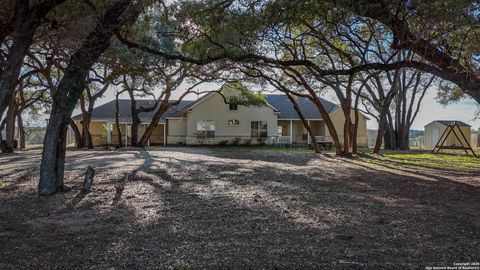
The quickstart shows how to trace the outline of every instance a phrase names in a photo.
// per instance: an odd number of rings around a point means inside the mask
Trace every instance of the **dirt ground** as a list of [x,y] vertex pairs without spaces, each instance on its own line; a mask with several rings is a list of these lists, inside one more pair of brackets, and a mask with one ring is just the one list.
[[[459,262],[480,261],[480,170],[464,170],[417,168],[403,166],[379,159],[375,164],[368,158],[343,159],[306,153],[287,153],[225,148],[187,148],[179,147],[148,150],[96,151],[68,151],[65,183],[73,188],[70,192],[48,197],[38,197],[36,193],[40,156],[40,150],[32,150],[11,155],[0,155],[0,269],[293,269],[423,269],[427,266],[444,266]],[[80,193],[84,172],[89,164],[97,170],[92,190],[87,194]],[[122,181],[126,172],[129,180]]]

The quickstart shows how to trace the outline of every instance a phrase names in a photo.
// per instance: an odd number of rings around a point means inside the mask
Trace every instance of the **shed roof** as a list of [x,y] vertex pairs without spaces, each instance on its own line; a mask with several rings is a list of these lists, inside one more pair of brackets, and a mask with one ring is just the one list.
[[427,126],[433,123],[438,123],[442,125],[447,126],[450,124],[455,123],[459,125],[460,126],[464,126],[471,127],[471,126],[461,121],[455,120],[435,120],[424,126]]

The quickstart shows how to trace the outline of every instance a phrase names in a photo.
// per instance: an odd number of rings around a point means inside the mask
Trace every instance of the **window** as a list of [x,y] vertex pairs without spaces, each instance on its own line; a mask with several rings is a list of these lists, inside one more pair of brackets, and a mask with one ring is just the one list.
[[236,104],[229,104],[229,110],[238,110],[238,105]]
[[203,139],[210,138],[215,138],[215,121],[202,120],[197,122],[197,138]]
[[264,138],[268,136],[267,127],[267,122],[265,121],[252,121],[251,124],[251,137],[254,138]]
[[239,120],[235,119],[230,119],[229,121],[228,119],[227,125],[230,126],[238,126],[239,124]]

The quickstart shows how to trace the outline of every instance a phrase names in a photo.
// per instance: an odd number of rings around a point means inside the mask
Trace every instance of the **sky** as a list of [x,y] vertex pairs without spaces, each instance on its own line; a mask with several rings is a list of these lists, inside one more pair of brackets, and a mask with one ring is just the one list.
[[[425,125],[435,120],[459,120],[471,125],[474,130],[480,129],[480,119],[475,119],[475,114],[480,108],[474,100],[464,100],[458,103],[445,106],[438,103],[435,99],[436,93],[436,89],[432,87],[427,92],[422,103],[418,115],[411,128],[417,130],[423,130]],[[219,89],[220,85],[213,83],[206,83],[199,86],[196,90],[202,91],[215,90]],[[104,97],[98,100],[96,106],[103,104],[115,99],[114,93],[116,92],[110,90]],[[333,93],[326,92],[322,97],[335,103],[338,104],[338,101]],[[378,127],[376,120],[372,118],[367,123],[367,129],[377,129]],[[182,92],[182,88],[177,91],[173,91],[172,100],[178,97]],[[190,100],[196,99],[198,95],[190,95],[185,99]],[[120,95],[120,97],[125,99],[129,98],[127,94]],[[75,110],[73,115],[75,115],[81,112],[79,110]]]

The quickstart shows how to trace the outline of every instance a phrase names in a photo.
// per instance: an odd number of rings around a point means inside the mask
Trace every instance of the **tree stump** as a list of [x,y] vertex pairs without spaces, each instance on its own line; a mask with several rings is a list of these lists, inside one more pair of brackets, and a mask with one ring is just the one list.
[[93,181],[95,171],[94,170],[90,165],[87,169],[85,176],[85,179],[83,185],[82,191],[86,193],[89,192],[90,189]]

